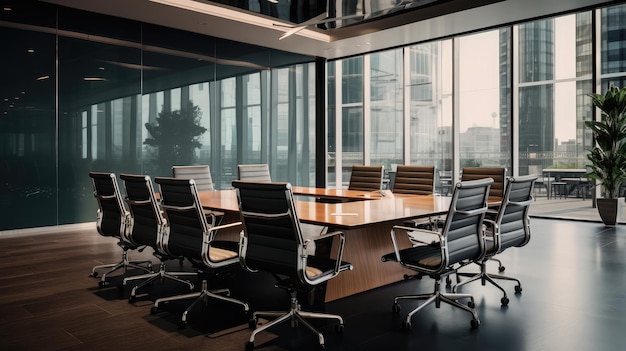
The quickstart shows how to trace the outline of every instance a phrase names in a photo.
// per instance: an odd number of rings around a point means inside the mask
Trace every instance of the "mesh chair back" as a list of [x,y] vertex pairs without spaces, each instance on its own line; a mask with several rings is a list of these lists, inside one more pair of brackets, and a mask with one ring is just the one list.
[[380,190],[382,189],[383,171],[383,166],[370,166],[354,165],[352,168],[351,175],[348,188],[350,190],[371,191]]
[[490,186],[494,181],[490,178],[471,181],[464,181],[457,183],[454,189],[448,214],[441,233],[446,237],[447,253],[447,262],[442,263],[444,267],[467,259],[471,260],[478,259],[483,255],[485,251],[482,226],[485,213],[487,210],[487,202]]
[[509,178],[504,196],[498,213],[495,220],[499,228],[495,243],[498,252],[502,251],[508,247],[525,245],[530,239],[530,231],[528,218],[528,214],[530,206],[533,201],[533,189],[537,176],[534,175]]
[[303,242],[302,235],[294,205],[290,183],[260,183],[233,181],[232,185],[236,189],[240,208],[241,220],[244,226],[244,232],[247,242],[241,256],[244,264],[249,270],[261,270],[291,277],[298,277],[302,282],[305,278],[300,278],[304,264],[298,260],[303,255],[301,250]]
[[465,167],[462,169],[461,180],[462,181],[474,180],[478,179],[491,178],[493,179],[493,183],[490,188],[489,196],[494,197],[502,198],[504,191],[506,187],[507,176],[507,172],[506,168],[500,167]]
[[97,221],[97,230],[101,235],[106,236],[115,237],[119,239],[123,237],[129,214],[125,208],[123,202],[115,174],[114,173],[90,172],[89,175],[92,180],[93,192],[98,204]]
[[268,164],[241,164],[237,166],[238,172],[238,179],[243,181],[260,182],[271,182],[271,178]]
[[421,166],[399,165],[397,167],[394,183],[392,188],[393,193],[401,194],[432,195],[434,191],[435,166]]
[[198,191],[211,191],[215,190],[213,184],[209,166],[207,165],[195,165],[191,166],[172,166],[172,174],[174,178],[190,179],[194,179]]
[[121,174],[120,177],[124,184],[126,192],[126,199],[131,215],[130,225],[128,229],[128,234],[129,240],[138,245],[147,245],[153,248],[157,251],[161,251],[160,243],[165,225],[165,221],[160,211],[158,203],[156,199],[152,182],[150,177],[145,175],[139,175]]
[[168,236],[167,240],[164,240],[164,245],[167,251],[173,255],[186,257],[191,259],[202,260],[204,259],[203,255],[208,255],[208,246],[202,245],[206,240],[207,244],[211,240],[208,237],[210,227],[203,210],[200,202],[194,180],[174,178],[156,177],[155,182],[159,184],[162,208],[169,227]]

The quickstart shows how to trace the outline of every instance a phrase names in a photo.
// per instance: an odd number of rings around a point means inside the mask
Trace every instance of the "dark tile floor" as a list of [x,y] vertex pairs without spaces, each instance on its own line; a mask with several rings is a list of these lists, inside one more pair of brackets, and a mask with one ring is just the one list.
[[[430,279],[404,281],[326,304],[306,307],[340,314],[345,318],[344,334],[336,334],[332,324],[316,323],[326,335],[326,350],[600,350],[623,350],[626,340],[626,227],[608,228],[599,223],[532,218],[533,237],[527,246],[509,250],[500,256],[506,267],[506,273],[521,278],[524,291],[516,296],[512,283],[503,283],[511,300],[508,307],[500,307],[500,292],[496,288],[473,283],[462,290],[474,294],[481,323],[480,329],[471,330],[469,313],[444,305],[438,309],[431,305],[414,316],[410,332],[401,328],[402,317],[414,304],[405,302],[399,315],[391,312],[394,295],[430,291],[434,288]],[[146,295],[133,304],[127,304],[128,290],[121,292],[114,286],[98,289],[96,279],[87,277],[92,265],[119,259],[116,245],[93,230],[52,233],[26,237],[4,237],[0,242],[0,350],[223,350],[243,350],[250,333],[247,329],[247,318],[238,307],[215,303],[191,313],[191,325],[181,331],[177,328],[179,317],[189,301],[165,305],[157,315],[149,314],[154,298],[184,291],[179,286],[170,282],[149,287]],[[254,309],[282,309],[288,306],[287,295],[272,286],[272,281],[268,276],[237,271],[215,282],[232,286],[232,295],[247,300]],[[285,325],[259,335],[256,350],[318,350],[316,337],[303,328],[292,329]],[[140,257],[150,256],[146,251]]]

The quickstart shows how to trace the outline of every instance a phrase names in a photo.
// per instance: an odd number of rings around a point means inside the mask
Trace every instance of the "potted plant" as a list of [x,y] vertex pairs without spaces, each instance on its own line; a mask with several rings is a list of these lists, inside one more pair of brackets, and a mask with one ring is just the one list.
[[598,181],[603,191],[603,198],[598,198],[596,203],[600,215],[605,225],[616,225],[624,199],[620,197],[619,191],[621,185],[626,179],[626,88],[621,89],[611,86],[604,95],[600,94],[590,94],[594,106],[601,110],[601,119],[594,121],[585,121],[585,125],[590,128],[594,136],[595,144],[589,151],[587,158],[591,161],[590,170],[585,176]]

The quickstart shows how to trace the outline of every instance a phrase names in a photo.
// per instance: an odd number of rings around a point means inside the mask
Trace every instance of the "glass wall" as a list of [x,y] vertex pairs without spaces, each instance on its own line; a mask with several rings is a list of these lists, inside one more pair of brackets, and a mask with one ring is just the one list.
[[3,215],[0,230],[95,221],[96,207],[88,172],[94,171],[170,176],[172,165],[209,164],[216,189],[228,189],[235,176],[237,163],[269,163],[273,179],[313,187],[315,178],[315,129],[314,96],[315,68],[313,58],[81,11],[49,5],[38,1],[24,1],[0,11],[0,37],[7,62],[0,69],[3,83],[0,123],[0,211]]
[[[585,169],[587,151],[594,141],[584,122],[593,118],[593,109],[588,93],[605,91],[611,84],[622,88],[626,83],[626,5],[621,4],[605,8],[527,22],[512,26],[370,54],[329,62],[329,102],[328,139],[331,158],[344,162],[341,175],[331,166],[328,170],[329,186],[345,187],[352,164],[382,164],[387,169],[397,163],[435,165],[440,175],[456,179],[463,166],[506,166],[509,175],[543,174],[544,169],[558,168]],[[403,85],[395,84],[400,76],[403,81]],[[343,91],[333,95],[331,91]]]
[[[43,3],[39,5],[40,12],[52,14],[52,16],[25,17],[19,11],[27,7],[20,4],[20,8],[13,11],[0,10],[0,19],[10,24],[0,28],[0,44],[2,48],[2,65],[0,65],[0,87],[2,94],[0,98],[0,210],[1,216],[0,229],[42,226],[56,223],[57,215],[57,184],[59,180],[57,173],[57,160],[56,109],[55,88],[57,77],[55,63],[56,35],[51,31],[26,31],[21,28],[25,25],[48,27],[55,25],[54,7]],[[81,133],[89,132],[87,128],[80,126]]]
[[457,38],[459,48],[457,56],[459,70],[458,89],[459,150],[460,167],[504,167],[510,170],[511,164],[511,137],[509,123],[511,117],[510,110],[509,76],[510,68],[509,29],[501,29]]
[[[452,143],[453,101],[452,58],[452,40],[440,41],[410,46],[404,50],[408,63],[407,75],[405,89],[409,96],[408,115],[408,156],[397,162],[401,164],[405,163],[417,165],[435,165],[439,175],[446,177],[451,176],[453,150]],[[437,181],[437,191],[441,192],[443,190]],[[405,158],[409,162],[404,162]]]
[[586,154],[593,141],[590,133],[584,125],[584,121],[592,118],[592,106],[588,94],[593,92],[592,75],[593,71],[592,12],[584,12],[522,24],[513,29],[518,31],[519,73],[518,89],[519,93],[519,174],[543,174],[543,169],[565,168],[576,169],[584,169],[587,162]]

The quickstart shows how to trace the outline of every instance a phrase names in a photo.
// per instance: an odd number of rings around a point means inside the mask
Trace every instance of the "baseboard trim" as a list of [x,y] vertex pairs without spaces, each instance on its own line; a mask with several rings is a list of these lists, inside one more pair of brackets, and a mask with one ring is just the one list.
[[88,222],[86,223],[68,224],[64,225],[50,226],[31,228],[19,229],[0,231],[0,239],[20,236],[35,235],[40,235],[57,233],[62,232],[77,231],[94,230],[96,227],[96,222]]

